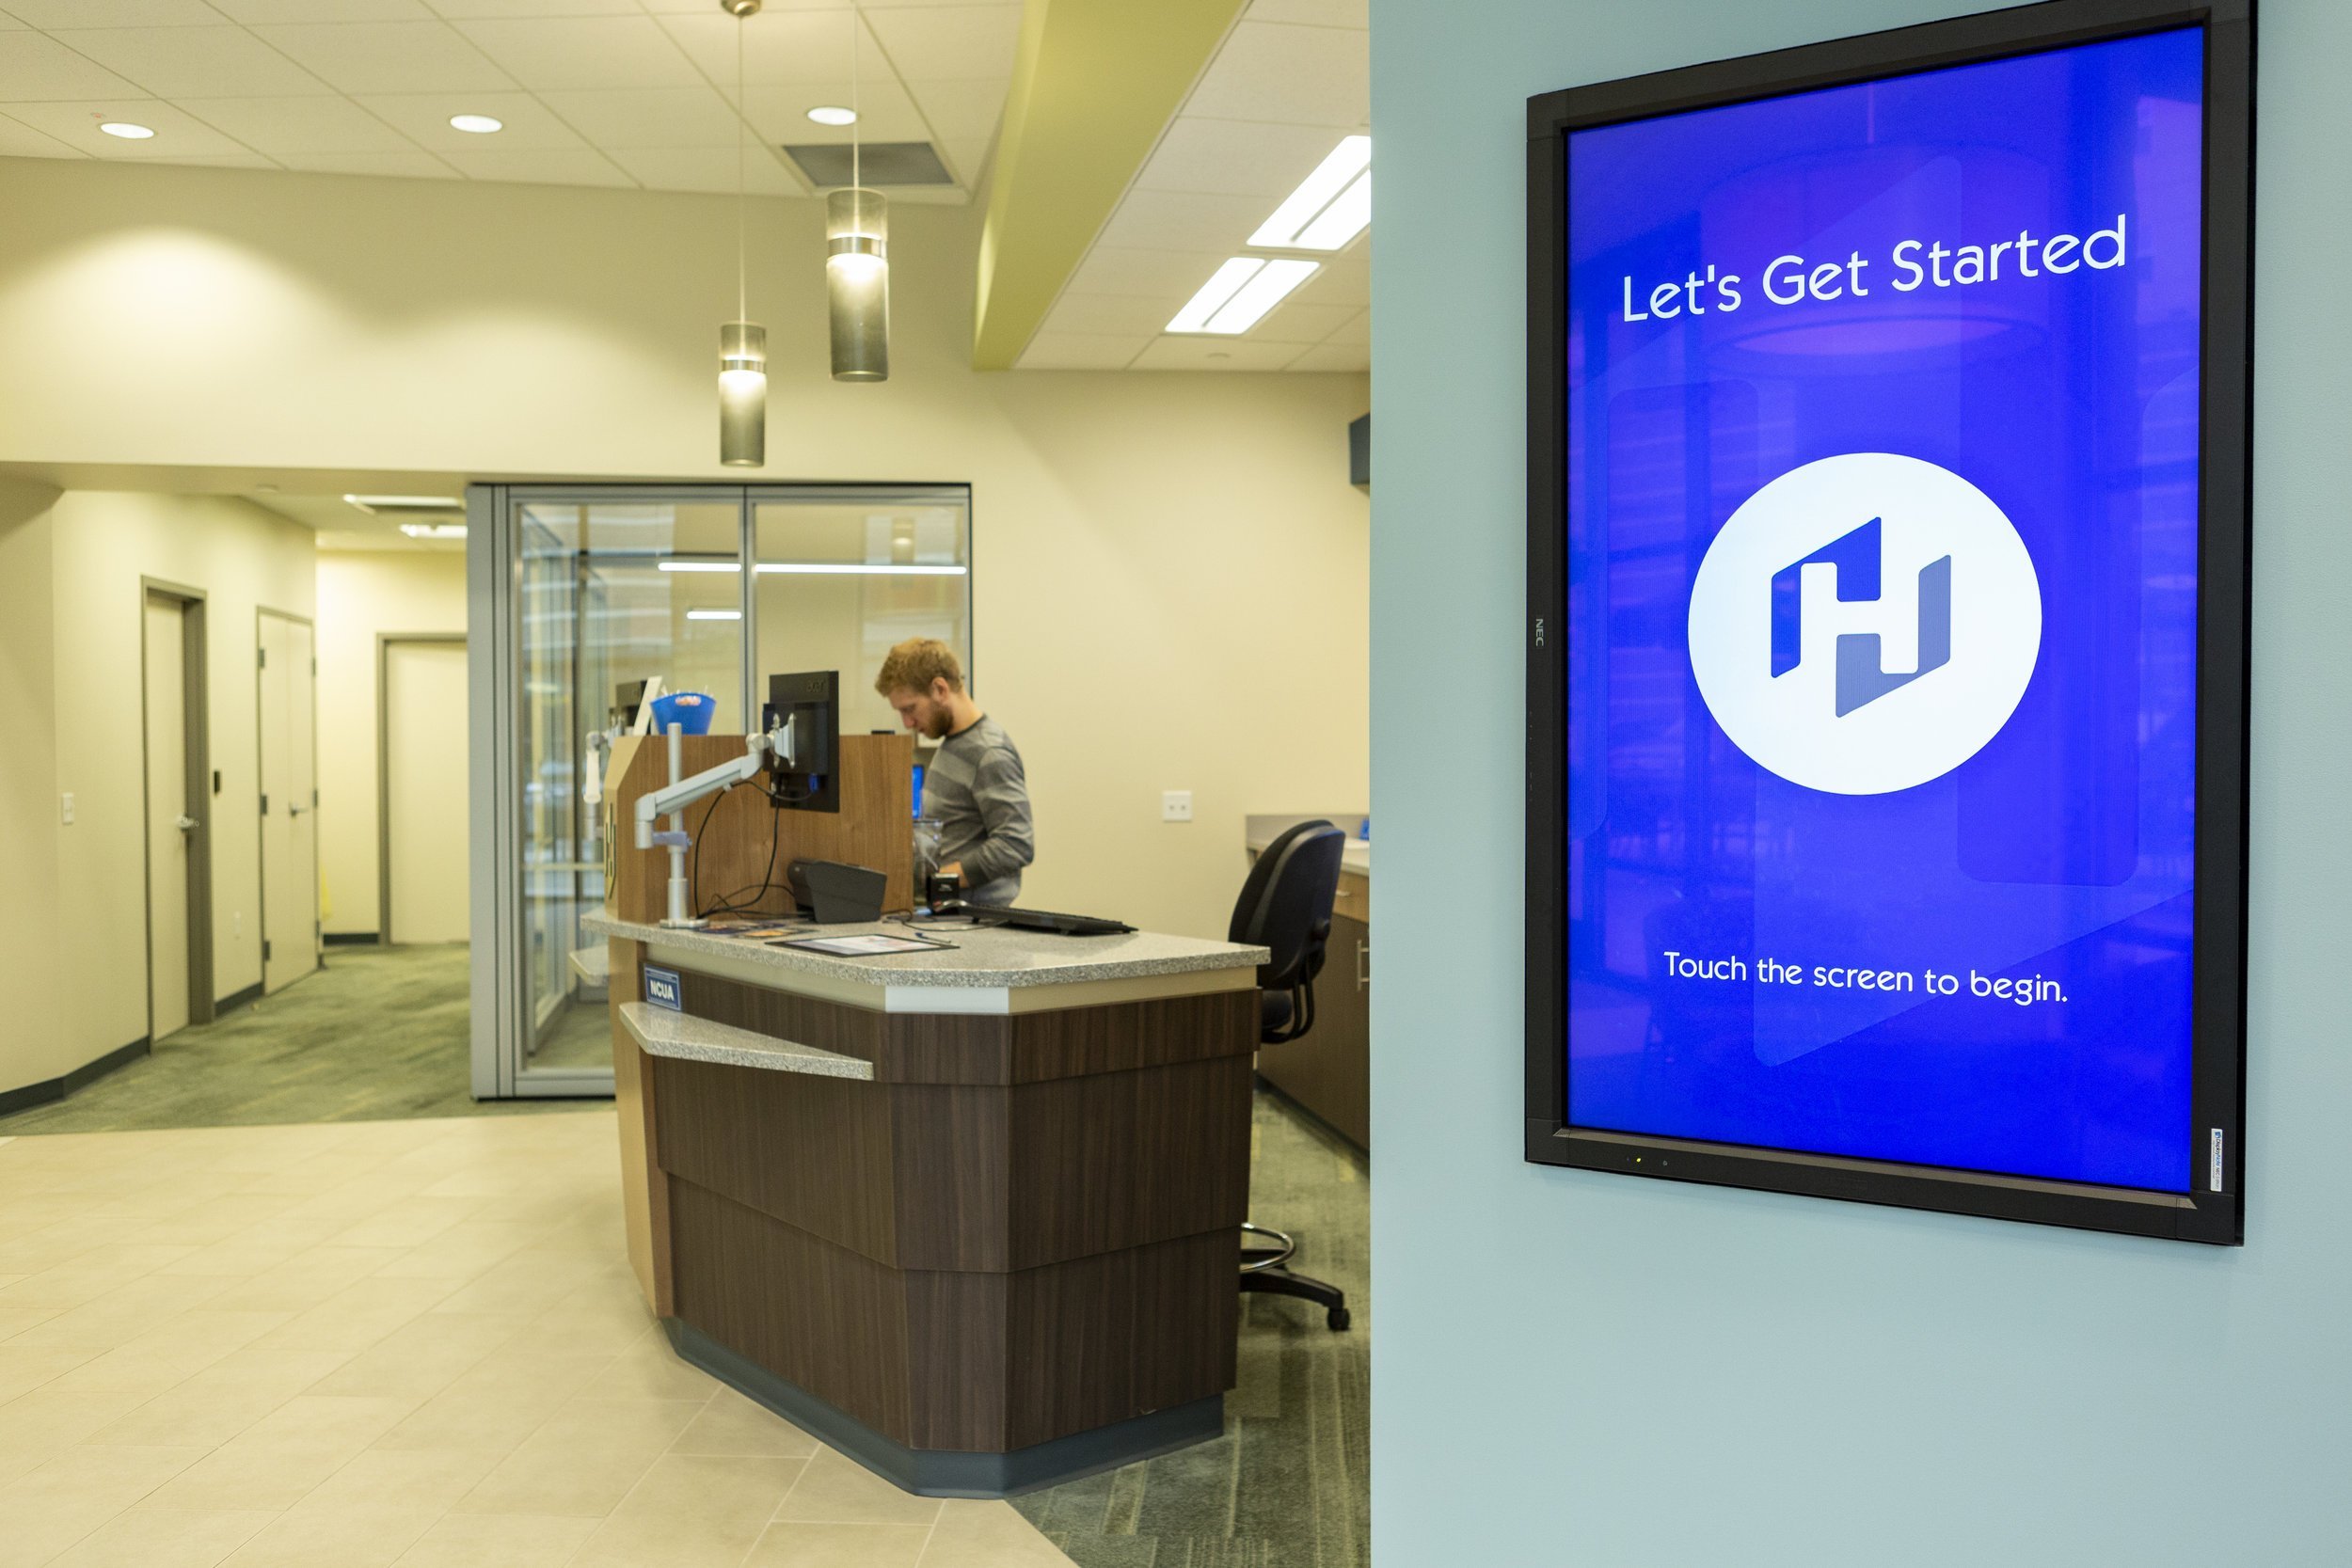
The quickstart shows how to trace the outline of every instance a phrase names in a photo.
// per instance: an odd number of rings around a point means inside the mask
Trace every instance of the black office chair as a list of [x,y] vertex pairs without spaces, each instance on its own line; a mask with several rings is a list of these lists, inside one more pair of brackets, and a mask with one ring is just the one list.
[[[1316,820],[1285,830],[1259,857],[1244,884],[1229,930],[1230,942],[1268,947],[1273,957],[1259,968],[1261,1043],[1279,1045],[1306,1035],[1314,1022],[1313,980],[1323,966],[1346,836],[1330,822]],[[1294,1273],[1286,1266],[1297,1246],[1289,1234],[1245,1221],[1240,1290],[1294,1296],[1324,1306],[1329,1329],[1345,1331],[1351,1322],[1343,1291],[1330,1284]],[[1252,1238],[1268,1244],[1248,1245]]]

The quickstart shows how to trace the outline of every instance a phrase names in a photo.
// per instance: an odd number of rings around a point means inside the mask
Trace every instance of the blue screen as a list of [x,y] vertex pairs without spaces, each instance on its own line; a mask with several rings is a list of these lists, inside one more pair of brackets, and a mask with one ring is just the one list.
[[1571,133],[1567,166],[1568,1122],[1573,1126],[2154,1190],[2190,1187],[2203,34],[2191,27]]

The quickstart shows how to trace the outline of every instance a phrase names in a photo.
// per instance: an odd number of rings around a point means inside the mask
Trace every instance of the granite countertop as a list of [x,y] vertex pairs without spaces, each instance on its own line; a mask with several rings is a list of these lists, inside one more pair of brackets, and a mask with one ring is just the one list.
[[624,1025],[646,1053],[670,1058],[850,1079],[871,1080],[875,1074],[871,1062],[640,1003],[626,1003],[619,1009]]
[[[929,934],[957,945],[945,950],[863,958],[843,958],[771,945],[769,939],[788,933],[768,932],[762,937],[727,936],[724,927],[677,928],[624,921],[598,912],[581,918],[582,932],[651,943],[676,952],[727,958],[856,984],[900,987],[1018,988],[1254,968],[1272,957],[1266,948],[1150,932],[1078,937],[999,928],[940,928]],[[910,934],[902,923],[833,925],[809,930],[811,935]]]

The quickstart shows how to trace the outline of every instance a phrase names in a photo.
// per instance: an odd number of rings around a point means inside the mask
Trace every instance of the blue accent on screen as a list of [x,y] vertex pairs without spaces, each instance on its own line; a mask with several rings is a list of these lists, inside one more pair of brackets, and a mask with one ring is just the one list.
[[[1570,133],[1567,181],[1568,728],[1567,1120],[1573,1126],[2152,1190],[2190,1188],[2203,57],[2201,31],[2189,27]],[[1893,452],[1942,466],[1991,499],[2026,546],[2042,593],[2042,642],[2025,695],[1994,738],[1941,778],[1884,794],[1835,794],[1792,784],[1752,762],[1715,721],[1692,671],[1692,582],[1725,519],[1767,483],[1806,463],[1852,452]],[[1970,676],[1968,577],[1899,556],[1918,578],[1918,659],[1887,673],[1875,634],[1837,640],[1836,714],[1860,726]],[[1756,580],[1769,602],[1769,671],[1801,681],[1804,567],[1831,567],[1839,602],[1912,593],[1883,567],[1881,517],[1861,512],[1853,528]]]

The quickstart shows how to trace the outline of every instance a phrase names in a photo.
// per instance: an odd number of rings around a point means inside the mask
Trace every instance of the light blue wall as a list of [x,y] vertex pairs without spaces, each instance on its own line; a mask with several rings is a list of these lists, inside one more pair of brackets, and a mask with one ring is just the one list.
[[2352,7],[2342,0],[2265,0],[2260,76],[2249,1245],[2229,1251],[1532,1167],[1519,1161],[1524,98],[1534,92],[1978,9],[1919,0],[1373,0],[1377,202],[1374,594],[1375,803],[1381,865],[1375,1087],[1374,1544],[1376,1568],[1575,1568],[2276,1565],[2352,1564]]

